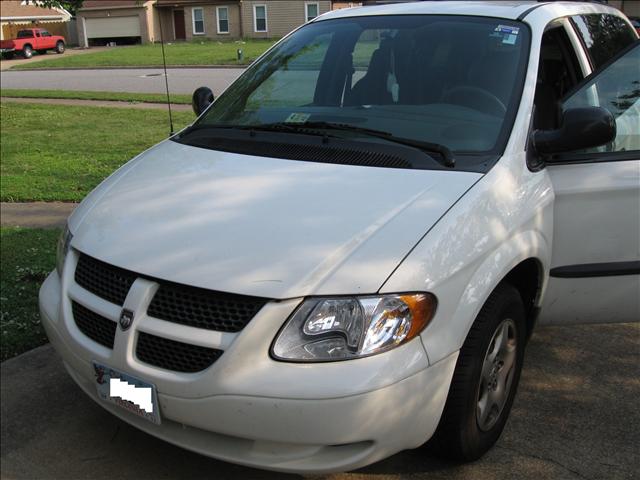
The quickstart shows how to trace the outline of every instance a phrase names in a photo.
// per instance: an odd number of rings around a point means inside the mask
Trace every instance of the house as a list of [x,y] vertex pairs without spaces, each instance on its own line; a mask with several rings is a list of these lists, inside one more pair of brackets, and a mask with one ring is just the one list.
[[76,16],[79,44],[85,47],[96,45],[104,45],[109,42],[124,43],[146,43],[155,41],[154,18],[155,12],[153,7],[154,1],[124,0],[84,0],[82,8],[77,11]]
[[102,45],[115,40],[116,44],[129,43],[145,43],[149,42],[203,39],[276,38],[282,37],[300,25],[332,9],[332,2],[328,0],[153,0],[146,1],[130,0],[86,0],[77,14],[78,36],[83,46]]
[[616,8],[617,8],[630,17],[640,17],[640,2],[636,0],[609,0],[607,4]]
[[18,30],[28,27],[40,27],[45,28],[53,34],[67,36],[68,38],[67,25],[72,16],[66,10],[59,8],[45,8],[35,5],[33,1],[29,2],[24,0],[22,1],[3,0],[0,5],[0,39],[7,39],[15,37]]
[[162,19],[163,25],[173,25],[172,29],[163,30],[164,38],[172,40],[204,38],[220,39],[255,38],[277,38],[285,35],[302,24],[331,9],[331,1],[327,0],[306,1],[302,0],[238,0],[234,1],[158,0],[155,6],[163,14]]
[[333,1],[332,4],[332,9],[336,10],[346,8],[352,8],[362,6],[362,1]]

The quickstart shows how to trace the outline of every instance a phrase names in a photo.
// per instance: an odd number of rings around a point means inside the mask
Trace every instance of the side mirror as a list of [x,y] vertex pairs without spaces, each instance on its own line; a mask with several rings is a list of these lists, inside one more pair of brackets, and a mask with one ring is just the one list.
[[194,92],[192,98],[192,106],[193,110],[197,116],[203,113],[206,109],[214,100],[214,95],[211,89],[207,87],[198,87]]
[[574,108],[566,110],[563,116],[560,128],[555,130],[537,130],[532,133],[532,146],[537,153],[543,155],[549,155],[595,147],[606,144],[614,140],[616,136],[616,124],[612,115],[607,109],[600,107],[588,107],[584,108]]

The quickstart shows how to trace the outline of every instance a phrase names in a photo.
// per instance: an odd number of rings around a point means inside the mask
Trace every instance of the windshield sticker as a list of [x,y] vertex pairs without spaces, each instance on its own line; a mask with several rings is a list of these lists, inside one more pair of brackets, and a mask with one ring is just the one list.
[[502,44],[515,45],[517,40],[519,31],[519,27],[514,27],[506,25],[498,25],[494,30],[490,37],[502,38]]
[[312,115],[305,113],[291,113],[287,118],[284,123],[292,123],[301,124],[306,123],[309,118]]
[[519,31],[519,27],[514,27],[502,25],[498,25],[494,30],[496,32],[509,34],[518,35]]

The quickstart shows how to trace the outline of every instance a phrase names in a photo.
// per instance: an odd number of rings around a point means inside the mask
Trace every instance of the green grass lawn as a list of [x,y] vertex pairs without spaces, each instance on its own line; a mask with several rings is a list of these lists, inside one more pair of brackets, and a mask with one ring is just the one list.
[[[213,41],[193,42],[181,42],[164,45],[167,65],[229,65],[248,64],[269,48],[276,41],[272,40],[248,40],[242,41],[217,42]],[[162,65],[161,45],[157,44],[146,44],[137,46],[115,47],[98,52],[79,55],[58,55],[53,58],[37,62],[23,61],[11,69],[19,69],[81,67],[112,66],[155,66]],[[244,60],[240,63],[237,59],[237,51],[240,47],[244,53]]]
[[[144,150],[168,136],[167,113],[160,110],[131,109],[96,107],[25,104],[3,102],[0,106],[0,136],[1,174],[0,195],[1,201],[79,201],[102,180],[117,168]],[[183,127],[192,121],[195,116],[190,112],[174,112],[174,125],[176,129]]]
[[[140,93],[114,92],[90,91],[45,90],[27,89],[1,89],[0,94],[2,97],[23,98],[40,98],[63,99],[97,100],[116,101],[123,101],[137,103],[166,103],[166,94]],[[191,104],[191,95],[185,94],[170,94],[171,103],[180,104]]]
[[55,267],[55,253],[57,237],[61,234],[59,230],[8,228],[2,227],[0,231],[0,320],[0,351],[1,361],[43,344],[47,341],[39,319],[38,302],[38,290],[44,279]]

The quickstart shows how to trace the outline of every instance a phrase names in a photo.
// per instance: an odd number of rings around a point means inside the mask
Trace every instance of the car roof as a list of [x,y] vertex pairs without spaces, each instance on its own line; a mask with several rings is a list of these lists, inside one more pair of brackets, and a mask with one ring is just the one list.
[[445,15],[460,15],[479,16],[520,20],[530,12],[537,11],[541,13],[546,10],[550,18],[561,12],[568,14],[574,14],[586,12],[598,13],[611,12],[612,8],[598,3],[578,2],[569,1],[563,2],[515,1],[416,1],[414,2],[384,4],[342,9],[329,12],[314,19],[318,21],[359,16],[392,15],[418,15],[422,14]]

